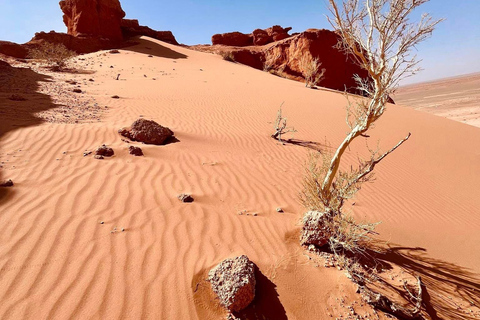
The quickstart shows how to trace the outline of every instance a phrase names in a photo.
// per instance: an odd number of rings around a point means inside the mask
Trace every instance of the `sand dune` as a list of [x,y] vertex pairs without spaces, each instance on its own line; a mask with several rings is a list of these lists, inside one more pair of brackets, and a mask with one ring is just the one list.
[[[127,48],[116,55],[100,52],[82,56],[75,64],[79,69],[94,70],[93,74],[53,74],[53,81],[76,80],[84,92],[79,99],[104,110],[94,117],[71,123],[46,122],[36,117],[32,108],[29,122],[17,126],[18,117],[1,117],[0,156],[3,178],[10,178],[16,183],[0,197],[0,319],[140,319],[216,319],[225,315],[208,293],[202,275],[222,259],[246,253],[258,266],[263,275],[257,301],[249,316],[270,319],[329,319],[349,315],[349,304],[367,312],[348,279],[337,269],[317,268],[298,245],[299,220],[303,211],[297,196],[301,186],[302,164],[312,149],[325,150],[325,137],[335,147],[345,134],[343,94],[330,91],[306,89],[304,85],[223,60],[218,56],[194,51],[142,37],[137,47]],[[383,222],[379,227],[381,238],[389,241],[392,249],[387,259],[421,275],[431,290],[431,303],[440,318],[475,319],[480,313],[465,314],[465,299],[461,300],[459,309],[441,297],[448,295],[457,298],[466,293],[473,302],[480,302],[480,258],[479,254],[480,231],[480,129],[410,109],[392,105],[368,139],[373,147],[379,138],[384,151],[411,131],[411,139],[378,167],[377,182],[362,189],[352,209],[357,217]],[[116,130],[131,123],[139,117],[151,119],[173,130],[179,142],[161,146],[124,143]],[[284,114],[298,131],[293,137],[300,143],[282,145],[270,138],[276,113],[282,101]],[[115,149],[115,157],[99,161],[82,154],[104,143]],[[134,157],[128,154],[128,145],[141,145],[146,157]],[[365,142],[358,142],[346,156],[354,162]],[[196,201],[190,204],[181,203],[176,197],[184,192],[191,193]],[[0,91],[2,110],[10,110],[16,106]],[[57,113],[51,97],[42,94],[44,108]],[[45,76],[37,75],[33,82],[45,81]],[[34,107],[33,98],[21,103]],[[40,95],[34,87],[31,94]],[[275,212],[281,206],[285,213]]]

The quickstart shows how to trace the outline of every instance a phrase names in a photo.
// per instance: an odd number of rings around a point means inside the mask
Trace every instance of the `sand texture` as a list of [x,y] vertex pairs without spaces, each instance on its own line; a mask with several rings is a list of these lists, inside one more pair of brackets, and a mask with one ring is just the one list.
[[412,107],[416,109],[465,123],[473,126],[480,127],[480,73],[475,73],[462,76],[447,78],[439,80],[400,87],[393,99],[400,105]]
[[[190,50],[143,37],[138,45],[120,51],[120,55],[98,52],[74,58],[78,73],[60,73],[16,68],[0,73],[0,179],[13,179],[14,187],[0,189],[0,319],[225,319],[225,313],[208,291],[207,272],[224,259],[245,254],[259,267],[255,304],[242,315],[243,319],[348,319],[352,308],[369,319],[377,318],[355,293],[356,287],[337,268],[325,268],[299,246],[300,217],[304,211],[298,200],[304,163],[309,152],[326,150],[340,143],[346,133],[344,95],[330,90],[312,90],[299,83],[223,60],[220,56]],[[480,128],[392,104],[368,138],[369,145],[386,151],[411,131],[411,139],[376,167],[376,182],[365,186],[349,206],[357,218],[382,222],[377,230],[391,248],[383,258],[391,265],[422,276],[428,290],[429,319],[479,319],[480,297]],[[117,130],[130,124],[141,116],[172,129],[178,141],[160,146],[123,141]],[[284,146],[271,138],[276,112],[283,101],[283,114],[297,131]],[[114,149],[115,156],[99,160],[87,153],[104,144]],[[358,141],[344,156],[352,163],[365,148],[365,141]],[[134,157],[127,152],[130,145],[141,146],[144,156]],[[185,204],[176,198],[180,193],[192,194],[194,202]],[[15,89],[27,99],[21,102],[7,99]],[[83,93],[72,93],[73,88],[80,88]]]

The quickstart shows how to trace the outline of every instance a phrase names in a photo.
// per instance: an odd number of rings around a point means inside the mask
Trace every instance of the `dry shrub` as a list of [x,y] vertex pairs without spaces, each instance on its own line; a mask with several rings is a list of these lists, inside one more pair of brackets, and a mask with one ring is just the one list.
[[308,55],[303,55],[299,62],[299,65],[302,71],[302,73],[306,81],[306,86],[311,88],[317,85],[324,77],[326,69],[320,69],[322,64],[318,58],[314,58]]
[[33,59],[43,60],[54,70],[60,70],[64,69],[68,60],[69,59],[77,55],[76,52],[70,50],[65,47],[65,45],[57,43],[44,42],[38,47],[30,50],[29,57]]
[[275,139],[276,139],[281,142],[282,142],[281,136],[284,134],[291,132],[296,132],[296,130],[292,127],[287,127],[287,118],[283,117],[282,112],[282,110],[283,102],[280,106],[279,110],[278,110],[276,119],[274,123],[274,127],[275,133],[270,136]]
[[222,56],[223,60],[232,62],[236,62],[234,55],[232,52],[221,52],[220,55]]

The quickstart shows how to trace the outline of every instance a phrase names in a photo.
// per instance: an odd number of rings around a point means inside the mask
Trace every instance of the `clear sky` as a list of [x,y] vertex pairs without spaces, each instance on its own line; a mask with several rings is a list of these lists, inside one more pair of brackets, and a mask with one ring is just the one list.
[[[250,32],[257,28],[266,28],[276,24],[293,27],[292,32],[300,32],[309,28],[330,28],[325,16],[327,12],[326,0],[254,0],[167,0],[120,0],[128,18],[139,19],[141,24],[159,30],[171,30],[180,43],[189,44],[210,43],[210,39],[213,34],[233,31]],[[433,0],[423,6],[421,11],[430,13],[434,18],[447,18],[437,29],[432,37],[418,47],[418,56],[424,61],[420,64],[425,70],[404,83],[416,82],[480,71],[480,0]],[[35,32],[54,30],[60,32],[67,32],[62,20],[62,14],[57,0],[0,0],[0,40],[5,40],[23,43],[31,39]]]

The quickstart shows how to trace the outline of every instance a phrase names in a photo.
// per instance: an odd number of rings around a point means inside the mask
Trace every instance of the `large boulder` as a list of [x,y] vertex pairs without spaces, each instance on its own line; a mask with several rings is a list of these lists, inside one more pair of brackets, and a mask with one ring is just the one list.
[[138,141],[147,144],[161,145],[165,143],[167,139],[171,138],[175,134],[168,128],[160,125],[154,121],[141,118],[132,123],[130,128],[123,128],[118,131],[121,135],[130,139],[133,141]]
[[59,4],[64,14],[63,20],[68,30],[68,34],[75,36],[93,36],[104,37],[113,40],[122,40],[121,21],[125,16],[125,12],[123,11],[119,0],[62,0]]
[[224,260],[218,265],[212,269],[209,273],[208,279],[211,284],[212,289],[219,299],[221,304],[230,311],[238,312],[247,307],[253,300],[255,296],[255,287],[256,283],[255,274],[255,266],[253,262],[249,260],[247,256],[243,255],[238,257]]

